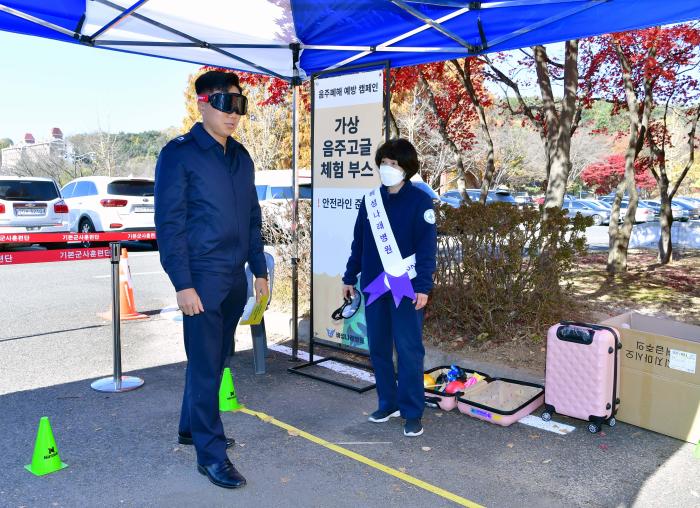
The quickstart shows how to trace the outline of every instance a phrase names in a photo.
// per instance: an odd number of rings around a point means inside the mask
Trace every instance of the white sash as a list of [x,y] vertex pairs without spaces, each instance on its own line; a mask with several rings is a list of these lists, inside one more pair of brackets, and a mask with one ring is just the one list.
[[391,226],[386,213],[381,195],[380,188],[369,191],[364,197],[368,218],[377,249],[379,253],[384,270],[391,275],[397,277],[407,273],[411,279],[415,278],[417,274],[415,268],[415,253],[405,258],[402,257]]

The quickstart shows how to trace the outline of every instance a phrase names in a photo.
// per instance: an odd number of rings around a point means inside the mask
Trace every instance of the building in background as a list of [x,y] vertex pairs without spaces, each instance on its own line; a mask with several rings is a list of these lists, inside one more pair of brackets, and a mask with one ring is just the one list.
[[66,154],[66,143],[60,128],[54,127],[51,132],[50,138],[43,141],[37,142],[31,133],[26,133],[22,142],[3,149],[0,154],[0,172],[7,174],[11,174],[23,158],[36,162],[64,158]]

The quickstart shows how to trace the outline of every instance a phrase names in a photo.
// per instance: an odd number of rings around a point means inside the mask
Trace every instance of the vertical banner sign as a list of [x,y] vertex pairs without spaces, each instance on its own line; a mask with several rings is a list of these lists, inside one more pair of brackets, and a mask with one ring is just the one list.
[[334,321],[331,316],[332,312],[342,304],[342,279],[350,253],[354,226],[363,195],[381,183],[374,162],[374,155],[382,140],[384,70],[314,79],[313,158],[313,303],[313,330],[314,338],[360,349],[368,349],[364,308],[364,294],[362,306],[352,318]]

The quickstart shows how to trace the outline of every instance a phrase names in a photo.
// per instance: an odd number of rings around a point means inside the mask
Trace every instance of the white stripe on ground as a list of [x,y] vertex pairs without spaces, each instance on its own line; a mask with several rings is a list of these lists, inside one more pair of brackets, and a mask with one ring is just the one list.
[[[369,372],[331,360],[319,364],[319,367],[327,368],[336,372],[350,376],[371,383],[375,383],[374,375]],[[267,348],[290,356],[292,355],[292,349],[286,346],[277,344],[269,344]],[[298,351],[298,357],[304,360],[308,361],[309,357],[308,353],[303,351]],[[314,355],[314,360],[321,360],[325,357]]]
[[[565,435],[570,433],[575,430],[575,427],[565,424],[553,421],[545,422],[539,417],[528,415],[518,421],[520,423],[560,435]],[[366,371],[332,361],[328,361],[320,364],[319,366],[366,381],[375,383],[374,376],[370,373]],[[279,344],[269,344],[268,348],[275,351],[291,356],[292,352],[292,348]],[[300,350],[297,355],[300,359],[308,361],[309,357],[308,353]],[[320,360],[324,358],[314,354],[314,360]],[[340,444],[351,444],[349,443],[337,443]],[[355,443],[359,445],[365,443]]]
[[561,435],[565,435],[570,433],[575,430],[575,427],[565,424],[557,422],[551,420],[546,422],[539,417],[529,415],[519,420],[520,423],[534,427]]
[[[150,272],[132,272],[131,274],[133,278],[133,276],[148,275],[153,275],[160,274],[165,275],[165,271],[154,271]],[[96,276],[92,277],[98,279],[104,279],[109,278],[112,276],[110,275],[100,275]]]

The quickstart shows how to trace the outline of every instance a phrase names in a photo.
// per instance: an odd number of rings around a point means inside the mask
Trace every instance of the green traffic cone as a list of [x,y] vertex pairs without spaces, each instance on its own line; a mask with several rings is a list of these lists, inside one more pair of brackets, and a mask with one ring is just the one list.
[[31,464],[25,466],[26,469],[35,475],[42,476],[69,467],[61,461],[52,431],[48,417],[41,417],[38,430]]
[[240,409],[244,406],[238,403],[231,372],[229,368],[225,368],[223,373],[219,393],[219,407],[220,411],[235,411]]

